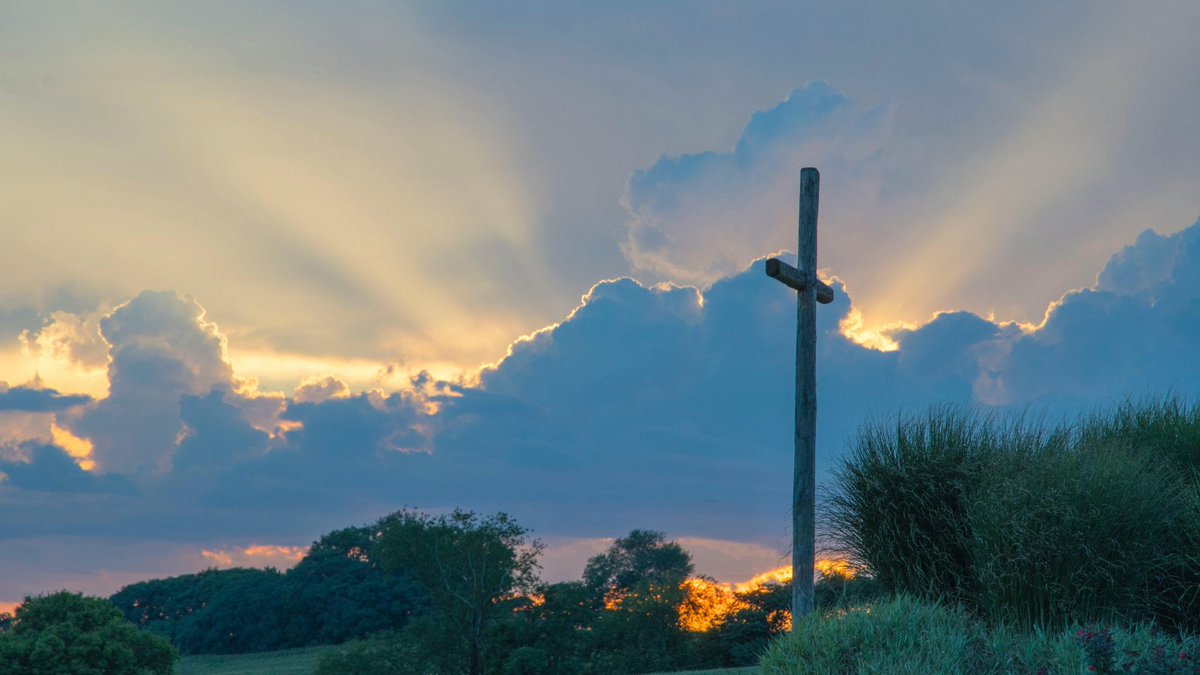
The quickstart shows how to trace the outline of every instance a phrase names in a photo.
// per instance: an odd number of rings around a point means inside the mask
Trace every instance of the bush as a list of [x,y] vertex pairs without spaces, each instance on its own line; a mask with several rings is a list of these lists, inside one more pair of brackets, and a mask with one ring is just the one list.
[[999,660],[988,648],[986,634],[982,626],[960,609],[922,601],[906,594],[870,606],[841,610],[818,610],[801,619],[792,631],[772,643],[760,662],[761,672],[793,675],[855,672],[864,673],[961,673],[998,672]]
[[1048,632],[1038,627],[1015,629],[1009,624],[1000,623],[990,628],[957,606],[945,606],[903,595],[868,606],[815,612],[801,621],[796,631],[773,642],[759,664],[762,673],[946,673],[1047,675],[1065,673],[1200,673],[1200,637],[1187,634],[1172,636],[1147,623],[1112,629],[1099,626],[1076,626]]
[[455,636],[446,635],[442,627],[425,617],[410,621],[402,630],[385,632],[363,639],[356,639],[321,655],[315,675],[458,675],[466,673],[464,649],[456,643]]
[[169,642],[162,638],[139,630],[106,600],[62,591],[53,594],[26,599],[17,609],[11,625],[0,634],[0,671],[8,675],[39,675],[51,673],[69,673],[76,675],[170,675],[178,655]]

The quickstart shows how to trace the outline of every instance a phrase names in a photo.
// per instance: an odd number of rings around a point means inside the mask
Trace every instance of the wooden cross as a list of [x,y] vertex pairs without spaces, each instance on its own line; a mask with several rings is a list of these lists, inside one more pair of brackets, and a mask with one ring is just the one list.
[[792,604],[793,631],[801,618],[812,611],[814,604],[813,582],[815,558],[815,440],[816,406],[815,366],[816,344],[815,303],[829,304],[834,298],[834,290],[816,277],[817,232],[819,173],[816,168],[803,168],[800,175],[798,269],[775,258],[766,260],[766,274],[797,291],[798,301],[796,354],[795,443],[793,491]]

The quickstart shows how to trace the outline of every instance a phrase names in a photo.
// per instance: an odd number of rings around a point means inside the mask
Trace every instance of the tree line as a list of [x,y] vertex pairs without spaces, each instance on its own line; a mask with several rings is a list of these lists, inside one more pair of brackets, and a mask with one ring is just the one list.
[[[13,616],[0,616],[0,672],[168,673],[177,654],[246,653],[319,645],[343,645],[321,656],[319,671],[323,675],[389,673],[455,674],[626,673],[754,664],[771,639],[789,627],[790,584],[772,582],[738,593],[695,575],[690,553],[658,531],[634,530],[588,560],[580,580],[546,584],[536,576],[543,545],[507,514],[482,515],[465,510],[436,515],[405,508],[366,526],[340,529],[321,536],[291,570],[234,568],[139,582],[121,589],[106,601],[64,592],[28,599]],[[818,583],[818,604],[831,604],[871,593],[871,581],[832,573]]]

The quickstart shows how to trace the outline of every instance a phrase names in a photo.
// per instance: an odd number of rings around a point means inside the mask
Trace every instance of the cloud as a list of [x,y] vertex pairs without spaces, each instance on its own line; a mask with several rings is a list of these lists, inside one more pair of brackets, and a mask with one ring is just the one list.
[[92,401],[91,397],[84,395],[64,395],[51,389],[36,389],[25,387],[10,387],[0,381],[0,411],[43,412],[55,412],[82,405]]
[[64,449],[49,445],[34,444],[21,448],[21,453],[27,457],[27,461],[0,461],[0,472],[7,476],[6,484],[10,487],[27,491],[61,493],[112,493],[131,494],[134,490],[133,485],[124,476],[112,475],[99,476],[83,469]]
[[214,567],[221,568],[244,567],[271,567],[281,570],[289,568],[297,564],[307,552],[307,547],[296,546],[252,545],[250,546],[228,550],[223,549],[214,551],[202,550],[201,555],[206,560]]
[[336,398],[348,398],[351,393],[346,383],[333,376],[314,376],[305,379],[297,386],[292,396],[292,400],[298,403],[317,403]]
[[[823,82],[815,82],[795,91],[775,108],[753,114],[733,150],[659,158],[650,168],[634,172],[628,182],[623,202],[628,211],[627,236],[621,248],[635,269],[680,282],[703,285],[738,272],[748,260],[768,252],[796,246],[795,194],[801,167],[812,165],[839,177],[840,186],[834,193],[837,207],[860,203],[860,208],[875,199],[880,149],[889,136],[891,107],[882,106],[868,110]],[[844,216],[854,208],[839,211]]]
[[195,469],[223,469],[266,453],[271,434],[253,426],[239,407],[237,398],[225,390],[215,389],[202,396],[186,394],[179,399],[179,418],[183,426],[181,437],[177,438],[175,454],[172,459],[172,468],[180,473]]
[[[10,441],[0,460],[0,533],[7,538],[55,535],[185,540],[195,549],[231,556],[257,540],[295,547],[332,528],[370,521],[405,504],[436,510],[462,507],[487,512],[503,510],[563,547],[549,560],[560,577],[608,539],[636,527],[658,529],[691,542],[715,574],[733,577],[736,566],[758,565],[786,546],[791,484],[795,295],[764,275],[761,261],[704,289],[615,278],[595,284],[565,320],[514,343],[505,358],[482,371],[474,384],[441,382],[424,374],[396,392],[351,392],[335,378],[301,384],[292,398],[255,396],[238,390],[223,349],[223,337],[195,302],[170,294],[143,294],[100,324],[111,346],[112,400],[85,403],[77,424],[68,410],[6,415],[40,415],[37,438],[52,424],[65,425],[95,446],[92,455],[107,474],[87,474],[63,449],[44,442]],[[1171,389],[1183,395],[1200,395],[1200,363],[1194,336],[1200,332],[1200,228],[1200,223],[1173,235],[1144,234],[1110,259],[1093,288],[1069,292],[1049,308],[1040,327],[1000,323],[966,312],[943,312],[925,324],[893,332],[896,352],[867,349],[844,336],[839,327],[854,310],[851,283],[831,278],[836,301],[818,309],[818,480],[826,479],[861,422],[945,402],[1070,414],[1125,396]]]
[[235,385],[232,369],[225,354],[225,339],[213,324],[204,320],[204,310],[194,300],[181,298],[173,292],[145,291],[100,321],[100,331],[110,347],[108,368],[110,393],[79,419],[72,427],[75,432],[92,439],[95,447],[94,455],[99,471],[142,476],[160,474],[169,470],[172,455],[183,429],[180,414],[181,398],[185,395],[202,395],[216,388],[231,390]]
[[1200,352],[1196,348],[1196,336],[1200,334],[1200,221],[1190,227],[1167,237],[1150,232],[1141,234],[1135,243],[1114,255],[1099,275],[1096,287],[1068,293],[1050,310],[1039,329],[1015,341],[995,378],[1009,403],[1064,407],[1123,396],[1169,391],[1192,395],[1197,393],[1196,381],[1200,381]]
[[50,360],[62,358],[85,368],[103,368],[107,363],[109,346],[101,334],[98,320],[107,313],[98,311],[80,315],[65,311],[52,311],[44,325],[34,331],[27,330],[22,333],[21,340],[27,351],[36,354],[39,360]]

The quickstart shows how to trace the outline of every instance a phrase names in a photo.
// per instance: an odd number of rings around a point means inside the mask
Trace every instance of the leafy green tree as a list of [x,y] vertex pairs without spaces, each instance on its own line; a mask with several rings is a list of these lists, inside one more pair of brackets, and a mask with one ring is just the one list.
[[380,535],[376,550],[384,570],[407,572],[427,589],[434,611],[456,631],[471,675],[483,673],[484,632],[508,610],[502,601],[514,595],[533,590],[537,580],[538,556],[544,547],[539,541],[529,539],[527,530],[504,513],[483,517],[473,512],[455,509],[451,514],[436,516],[410,510],[399,511],[381,520]]
[[328,533],[315,542],[300,563],[285,574],[272,569],[211,569],[199,573],[137,583],[126,587],[112,597],[112,602],[134,623],[168,639],[185,653],[235,653],[265,651],[320,644],[334,644],[379,631],[398,629],[424,608],[424,591],[407,576],[383,572],[373,552],[375,527],[351,527]]
[[580,581],[541,585],[532,598],[513,611],[509,619],[498,623],[488,635],[489,650],[487,662],[489,669],[509,675],[574,675],[589,672],[588,667],[595,646],[592,630],[599,617],[586,588]]
[[313,632],[306,644],[335,644],[376,632],[402,628],[413,616],[426,610],[427,600],[424,592],[408,575],[384,573],[374,552],[378,527],[372,526],[346,528],[328,533],[315,542],[300,563],[287,573],[287,580],[312,623]]
[[273,569],[234,568],[226,570],[209,569],[199,573],[137,583],[122,589],[110,599],[132,622],[167,638],[184,653],[238,653],[271,650],[306,645],[307,617],[287,586],[284,575]]
[[601,606],[619,601],[620,597],[637,589],[653,589],[657,592],[671,594],[693,573],[694,568],[689,553],[676,542],[668,541],[663,533],[649,530],[632,530],[626,537],[616,539],[606,552],[589,558],[584,571],[584,583],[596,605]]
[[[770,643],[776,636],[786,632],[790,626],[791,583],[769,583],[738,594],[738,598],[745,607],[727,618],[716,631],[721,650],[725,654],[724,665],[739,666],[754,665]],[[816,594],[821,595],[823,588],[818,582]]]
[[701,665],[695,648],[700,638],[683,630],[679,624],[679,610],[686,596],[681,584],[693,573],[694,567],[689,553],[677,543],[666,539],[664,533],[647,530],[632,530],[627,536],[617,539],[608,550],[589,559],[584,569],[584,583],[594,607],[603,608],[592,630],[596,648],[591,664],[596,672],[621,673],[674,670]]
[[139,630],[106,600],[63,591],[28,599],[17,609],[9,628],[0,633],[0,672],[10,675],[167,675],[173,671],[178,652],[164,639]]

